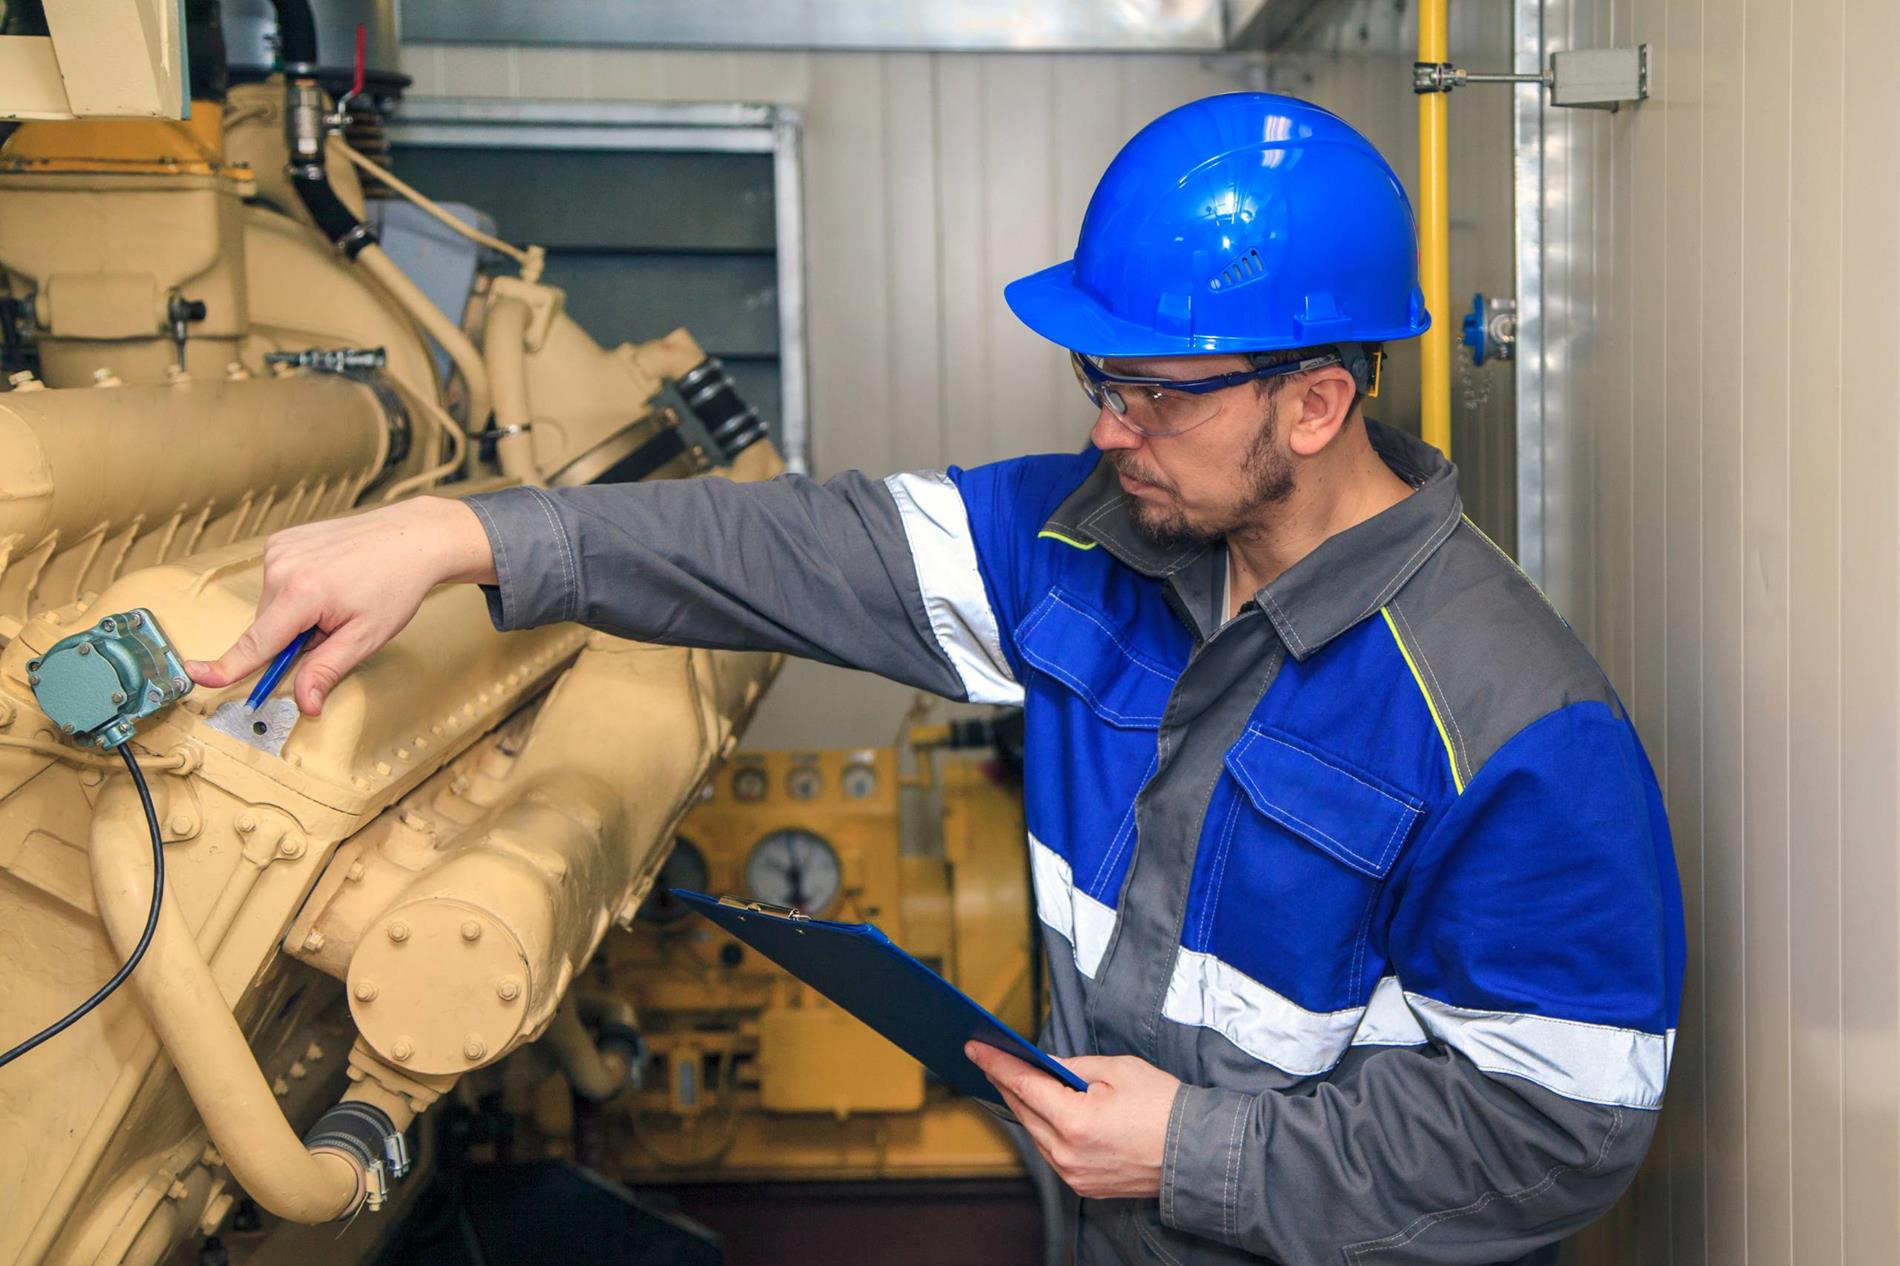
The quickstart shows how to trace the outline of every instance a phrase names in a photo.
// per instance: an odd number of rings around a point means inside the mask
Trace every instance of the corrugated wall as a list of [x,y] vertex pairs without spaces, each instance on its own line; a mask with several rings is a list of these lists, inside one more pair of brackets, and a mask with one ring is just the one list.
[[1546,13],[1554,46],[1650,42],[1653,100],[1613,117],[1570,120],[1567,233],[1551,249],[1575,253],[1572,366],[1563,382],[1587,470],[1577,511],[1578,557],[1592,560],[1580,620],[1634,713],[1667,791],[1691,918],[1691,966],[1666,1128],[1652,1164],[1619,1219],[1591,1242],[1588,1261],[1863,1266],[1900,1260],[1900,866],[1896,866],[1900,641],[1894,636],[1900,555],[1900,396],[1892,366],[1900,349],[1900,155],[1891,132],[1900,111],[1900,6],[1889,0],[1569,0]]
[[[1072,450],[1083,445],[1091,416],[1061,353],[1017,324],[1001,299],[1006,281],[1068,256],[1094,181],[1122,142],[1149,119],[1188,99],[1250,86],[1255,63],[1242,56],[665,52],[413,44],[404,49],[403,68],[423,95],[566,99],[767,101],[803,110],[813,448],[817,474],[856,467],[873,472],[973,464],[1024,452]],[[767,747],[881,745],[890,743],[909,701],[904,689],[863,675],[797,662],[786,666],[748,734],[748,743]]]
[[[1553,595],[1600,657],[1638,722],[1667,795],[1687,897],[1691,959],[1666,1119],[1650,1164],[1618,1211],[1574,1245],[1572,1259],[1595,1266],[1889,1266],[1900,1259],[1900,739],[1900,610],[1900,395],[1893,366],[1900,349],[1900,151],[1892,137],[1900,111],[1900,3],[1878,0],[1548,0],[1544,14],[1549,49],[1651,44],[1652,99],[1616,114],[1548,110],[1545,217],[1551,484]],[[1313,40],[1339,42],[1365,26],[1365,4],[1330,5]],[[1373,62],[1335,64],[1346,91],[1373,92],[1390,70]],[[1453,116],[1456,162],[1507,171],[1509,149],[1481,157]]]

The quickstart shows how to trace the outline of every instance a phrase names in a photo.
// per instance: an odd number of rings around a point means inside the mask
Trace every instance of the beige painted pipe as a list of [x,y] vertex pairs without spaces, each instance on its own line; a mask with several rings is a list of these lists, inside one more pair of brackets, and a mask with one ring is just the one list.
[[[358,1165],[338,1153],[309,1151],[286,1120],[203,955],[198,951],[176,901],[166,896],[155,933],[144,959],[131,976],[151,1023],[234,1179],[257,1203],[278,1216],[310,1225],[348,1215],[366,1193],[366,1177]],[[109,937],[120,954],[130,954],[142,931],[150,901],[150,838],[137,795],[126,778],[111,779],[97,803],[89,845],[95,896]]]
[[470,433],[484,429],[491,409],[491,392],[489,376],[481,356],[457,323],[444,314],[378,245],[370,244],[358,254],[355,262],[377,282],[403,310],[443,348],[463,376],[468,404],[467,424]]
[[[310,375],[281,379],[201,381],[165,385],[11,391],[0,396],[0,537],[18,534],[31,545],[57,530],[63,539],[76,538],[102,522],[120,525],[141,517],[155,528],[186,504],[211,507],[214,517],[270,489],[283,498],[295,488],[324,489],[319,511],[333,514],[349,507],[362,487],[381,470],[388,444],[387,420],[373,389],[338,375]],[[274,418],[270,444],[254,442],[258,417]]]
[[[82,1188],[88,1183],[109,1142],[114,1138],[138,1089],[144,1084],[160,1045],[155,1033],[149,1028],[139,1034],[58,1185],[37,1220],[16,1266],[37,1266],[70,1217]],[[260,877],[270,855],[246,849],[220,893],[212,911],[196,935],[199,952],[212,962],[233,921]]]
[[526,338],[532,315],[528,305],[515,298],[499,297],[490,305],[483,331],[483,352],[491,377],[496,429],[509,432],[497,438],[497,457],[503,474],[531,480],[538,477],[533,458],[532,436],[527,429],[532,419],[526,368]]
[[542,1038],[575,1092],[590,1101],[601,1102],[611,1099],[628,1086],[629,1065],[622,1054],[601,1051],[583,1024],[571,990],[555,1012]]

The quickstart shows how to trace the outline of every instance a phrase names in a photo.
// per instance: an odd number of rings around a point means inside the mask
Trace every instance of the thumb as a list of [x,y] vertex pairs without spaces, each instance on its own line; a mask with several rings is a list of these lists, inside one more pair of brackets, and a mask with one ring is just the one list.
[[315,623],[312,613],[299,610],[289,602],[279,601],[260,608],[252,623],[225,653],[214,662],[186,661],[184,667],[193,680],[203,686],[215,688],[227,686],[259,670],[304,629]]

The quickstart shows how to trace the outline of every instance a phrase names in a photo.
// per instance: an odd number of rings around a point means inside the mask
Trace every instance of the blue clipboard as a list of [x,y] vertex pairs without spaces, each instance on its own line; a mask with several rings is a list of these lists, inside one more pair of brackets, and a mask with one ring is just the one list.
[[1004,1102],[986,1077],[963,1053],[964,1042],[974,1039],[1009,1053],[1045,1071],[1075,1091],[1087,1091],[1087,1083],[998,1020],[974,1000],[896,945],[874,925],[818,920],[795,911],[730,897],[717,898],[681,889],[670,892],[904,1050],[954,1090],[999,1106]]

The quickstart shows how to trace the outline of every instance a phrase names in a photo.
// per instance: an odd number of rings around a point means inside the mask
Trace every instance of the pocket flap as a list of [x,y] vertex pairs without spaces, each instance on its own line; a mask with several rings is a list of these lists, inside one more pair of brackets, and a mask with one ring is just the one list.
[[1316,752],[1297,739],[1252,725],[1225,756],[1225,763],[1256,810],[1356,870],[1375,878],[1384,878],[1424,807],[1423,801]]
[[1082,698],[1096,715],[1118,728],[1159,728],[1176,678],[1128,647],[1126,638],[1102,615],[1056,588],[1051,590],[1020,624],[1015,635],[1018,651],[1030,666],[1056,680]]

